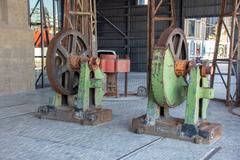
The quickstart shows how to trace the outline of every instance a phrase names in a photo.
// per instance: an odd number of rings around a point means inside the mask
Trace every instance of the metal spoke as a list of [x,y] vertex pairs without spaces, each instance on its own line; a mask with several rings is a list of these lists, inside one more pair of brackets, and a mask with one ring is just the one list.
[[72,41],[71,48],[72,46],[71,51],[72,53],[76,53],[77,39],[77,35],[72,35]]
[[59,52],[57,53],[60,53],[62,57],[64,57],[66,60],[68,56],[68,52],[59,42],[57,45],[57,48]]
[[79,82],[77,80],[73,85],[74,88],[77,87]]
[[77,48],[80,50],[82,50],[82,46],[80,44],[78,40],[77,41]]
[[88,51],[87,50],[83,50],[79,53],[82,55],[87,55],[88,53]]
[[62,66],[62,67],[58,69],[57,74],[59,76],[63,74],[68,71],[68,67],[69,66],[66,65]]
[[68,78],[68,87],[69,91],[72,91],[73,90],[74,78],[74,72],[73,71],[69,71]]
[[182,52],[181,54],[183,44],[184,40],[183,42],[184,38],[181,36],[178,42],[176,53],[176,58],[180,59]]

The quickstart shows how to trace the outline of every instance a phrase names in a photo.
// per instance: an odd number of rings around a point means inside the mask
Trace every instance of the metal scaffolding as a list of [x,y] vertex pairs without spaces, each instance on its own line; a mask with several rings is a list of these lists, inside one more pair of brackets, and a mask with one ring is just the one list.
[[[45,57],[44,51],[44,47],[48,47],[50,41],[49,32],[50,28],[51,28],[53,33],[51,34],[55,35],[57,31],[61,26],[61,17],[59,12],[58,14],[56,8],[60,8],[61,4],[61,0],[52,0],[53,21],[51,26],[49,19],[49,14],[47,17],[46,9],[44,4],[44,0],[37,0],[32,9],[30,5],[30,0],[28,0],[28,7],[29,19],[29,23],[30,27],[33,27],[40,28],[40,33],[34,43],[35,48],[36,47],[40,47],[41,49],[41,56],[35,56],[35,58],[41,58],[41,72],[36,80],[35,85],[36,88],[43,88],[45,87],[44,72],[45,68],[44,64],[46,56]],[[37,12],[38,9],[39,11],[39,17],[38,21],[40,22],[33,22],[32,19],[33,15]],[[58,22],[56,16],[56,15],[58,15]],[[56,3],[58,4],[56,7]],[[39,83],[40,81],[40,85],[39,87]],[[58,25],[55,24],[59,23],[58,24]],[[56,27],[59,26],[58,28]]]
[[[91,53],[91,54],[95,54],[97,49],[97,26],[96,7],[96,0],[64,0],[64,15],[63,30],[71,29],[75,29],[79,31],[81,34],[85,36],[87,40],[87,44]],[[90,23],[91,25],[88,24]]]
[[[238,105],[239,104],[240,96],[238,86],[239,86],[239,82],[238,81],[240,77],[239,72],[240,74],[239,69],[237,74],[236,69],[234,66],[234,62],[236,65],[236,60],[240,58],[238,54],[239,44],[238,39],[237,41],[239,34],[239,22],[238,18],[239,14],[238,12],[240,4],[240,0],[232,0],[231,9],[230,13],[226,10],[229,1],[227,0],[221,0],[221,11],[218,23],[217,33],[215,47],[213,61],[214,73],[217,70],[225,86],[226,90],[226,105],[228,106],[233,105],[236,101]],[[223,27],[224,27],[230,40],[229,58],[225,59],[218,59],[219,44],[220,42],[221,36],[221,32]],[[228,63],[227,82],[226,82],[220,69],[218,65],[219,62],[226,62]],[[231,94],[231,90],[232,74],[236,75],[236,89],[233,95]],[[229,29],[226,24],[224,20],[225,17],[231,17],[231,28]],[[211,77],[211,87],[215,86],[214,85],[215,73]]]

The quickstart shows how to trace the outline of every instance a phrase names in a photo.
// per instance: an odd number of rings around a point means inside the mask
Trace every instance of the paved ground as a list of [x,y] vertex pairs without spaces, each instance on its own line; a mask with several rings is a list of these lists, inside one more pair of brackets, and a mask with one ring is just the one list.
[[[240,118],[235,116],[231,115],[223,104],[211,101],[208,114],[209,120],[222,123],[224,127],[223,136],[221,140],[211,145],[198,145],[187,142],[147,135],[139,135],[135,134],[130,131],[131,123],[132,118],[140,116],[146,112],[146,105],[147,99],[136,97],[121,101],[109,99],[105,99],[103,103],[104,107],[113,109],[113,118],[112,122],[98,126],[93,127],[85,126],[81,126],[77,124],[60,122],[47,120],[40,120],[33,117],[30,113],[36,111],[37,107],[46,104],[51,94],[50,89],[45,89],[34,92],[22,93],[6,96],[0,96],[0,160],[115,160],[119,159],[136,160],[168,160],[183,159],[196,160],[204,159],[213,149],[221,149],[211,158],[214,160],[235,160],[240,158],[240,138],[239,134],[240,130]],[[135,73],[130,75],[130,90],[136,90],[138,85],[145,85],[145,74],[139,74]],[[178,117],[183,117],[184,113],[184,105],[183,105],[171,111],[171,114]],[[216,89],[216,96],[224,97],[224,90],[222,85],[219,80]],[[121,80],[119,84],[122,88],[123,84],[122,76],[120,75]]]

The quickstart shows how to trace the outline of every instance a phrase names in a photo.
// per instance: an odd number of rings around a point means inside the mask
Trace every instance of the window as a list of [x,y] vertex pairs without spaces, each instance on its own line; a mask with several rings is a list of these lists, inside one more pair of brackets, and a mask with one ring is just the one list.
[[195,37],[198,38],[200,38],[201,26],[201,21],[196,21],[196,24],[195,29],[196,33]]
[[194,37],[195,35],[195,20],[189,20],[189,26],[188,29],[189,27],[188,33],[189,38],[190,37]]
[[2,22],[7,23],[8,21],[8,17],[7,4],[7,0],[0,0],[0,22]]
[[190,53],[193,57],[195,54],[195,45],[194,41],[191,41],[190,44]]
[[137,0],[137,5],[147,5],[148,4],[148,0]]

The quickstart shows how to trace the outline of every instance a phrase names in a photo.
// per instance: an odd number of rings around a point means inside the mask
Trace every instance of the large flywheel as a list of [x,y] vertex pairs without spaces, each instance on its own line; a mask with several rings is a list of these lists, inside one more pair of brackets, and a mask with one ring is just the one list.
[[79,70],[74,70],[70,65],[69,58],[70,56],[79,55],[88,55],[88,48],[85,41],[82,36],[78,31],[74,30],[67,30],[69,31],[65,31],[57,33],[55,37],[52,40],[47,51],[46,68],[49,81],[53,89],[58,93],[64,95],[72,95],[76,94],[78,90],[79,79],[80,73],[79,75]]
[[175,72],[175,64],[177,60],[188,60],[187,44],[186,39],[182,30],[178,28],[168,28],[161,34],[160,38],[155,46],[153,55],[151,79],[151,83],[153,95],[157,104],[163,106],[175,107],[182,103],[185,99],[186,95],[186,90],[184,86],[188,86],[184,76],[177,76]]

